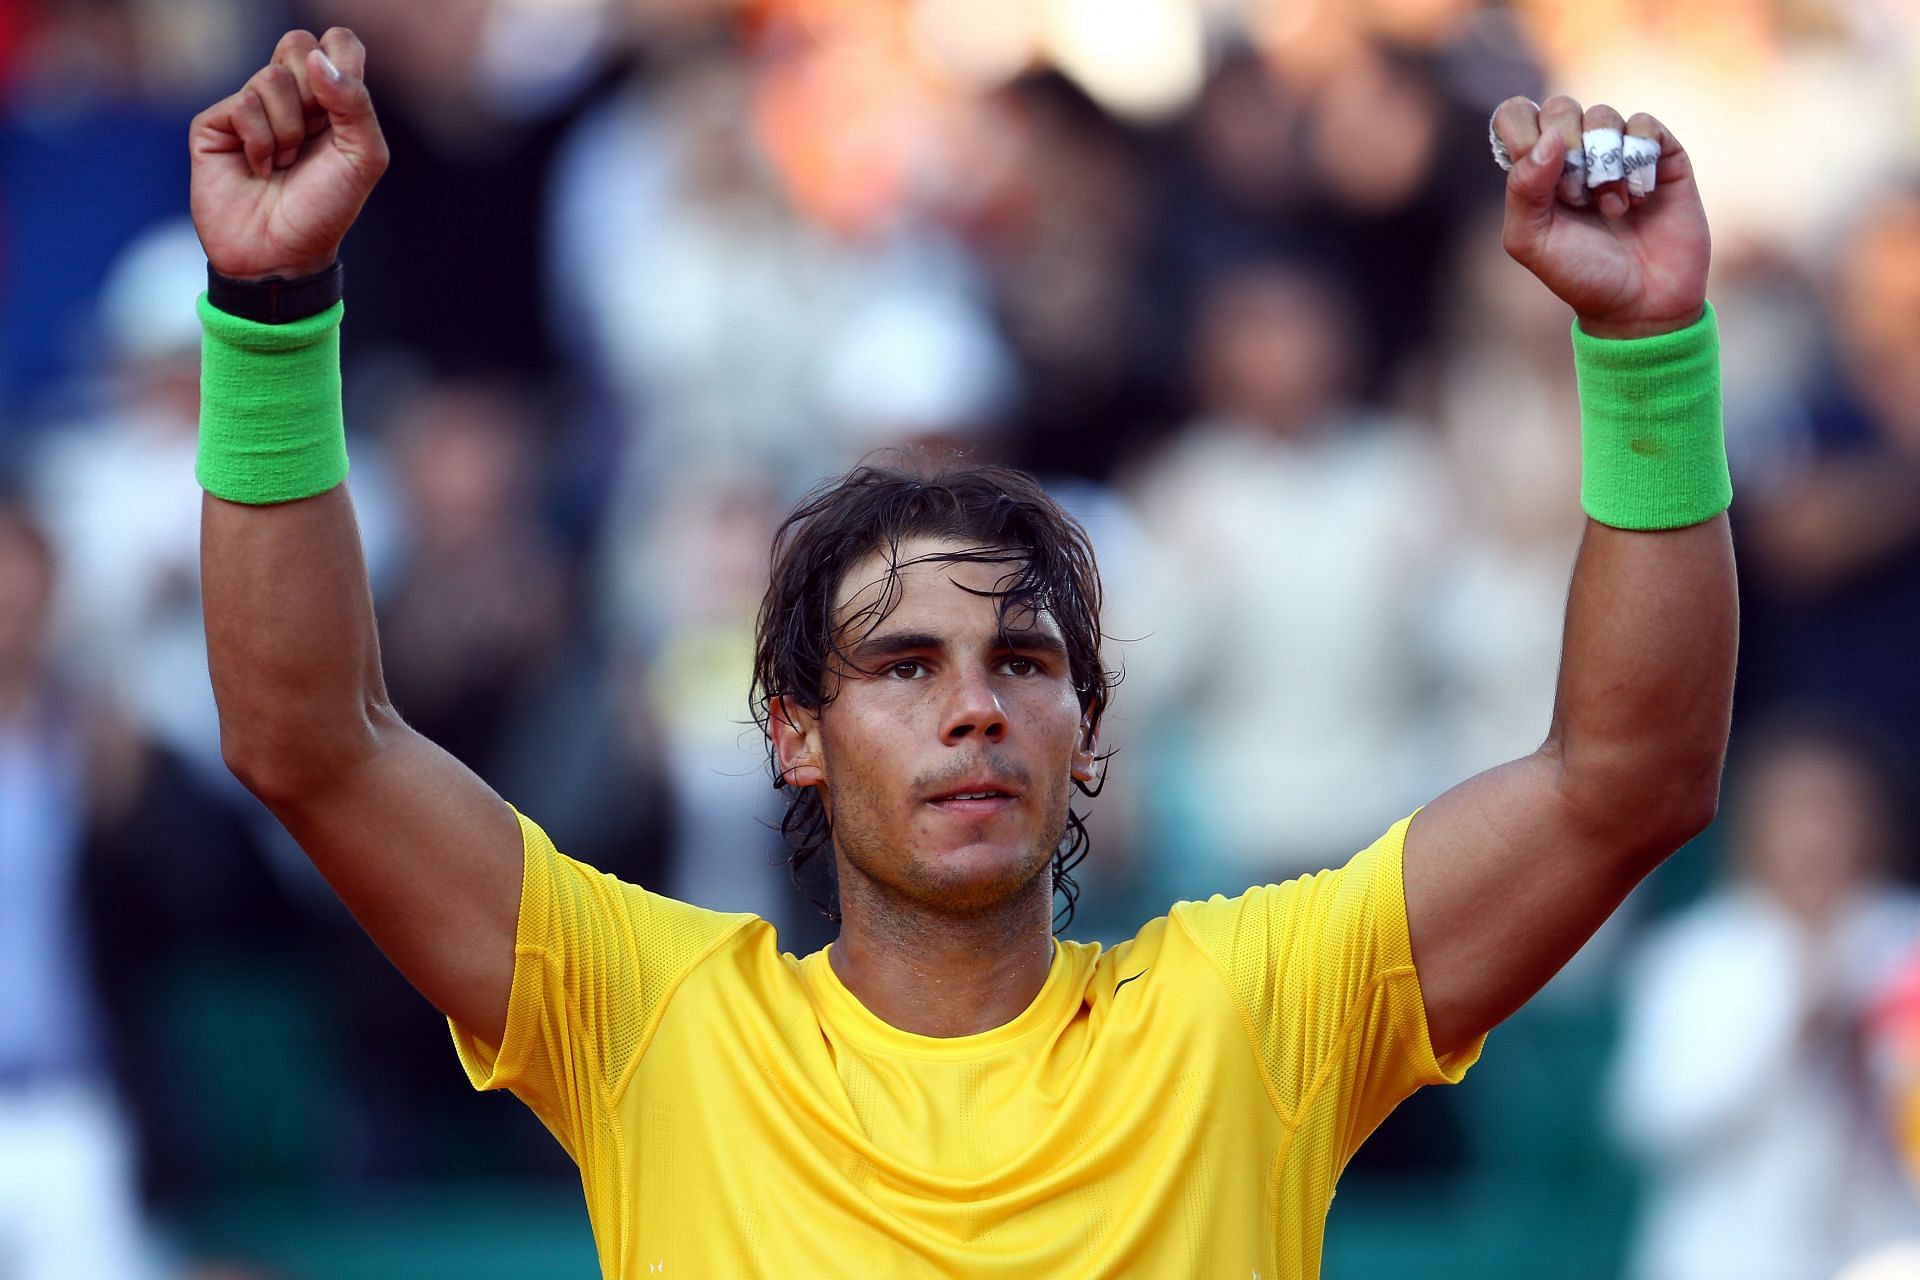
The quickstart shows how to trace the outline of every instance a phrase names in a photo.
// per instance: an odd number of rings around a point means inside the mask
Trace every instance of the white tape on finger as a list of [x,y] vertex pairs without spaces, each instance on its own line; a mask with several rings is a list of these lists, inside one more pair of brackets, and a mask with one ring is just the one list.
[[[1584,131],[1581,147],[1569,149],[1564,156],[1559,191],[1561,198],[1574,205],[1588,205],[1587,190],[1612,181],[1625,180],[1630,194],[1643,197],[1653,193],[1656,183],[1656,171],[1661,152],[1658,140],[1625,135],[1611,128]],[[1494,160],[1503,171],[1510,171],[1515,163],[1511,152],[1495,127],[1496,113],[1488,119],[1488,141]]]
[[1661,147],[1658,140],[1634,136],[1626,136],[1623,141],[1623,169],[1630,194],[1640,196],[1650,195],[1655,190],[1657,165],[1661,155]]
[[1587,170],[1586,180],[1589,188],[1596,187],[1608,182],[1621,180],[1625,175],[1623,163],[1623,136],[1621,131],[1612,129],[1594,129],[1585,131],[1582,138]]
[[1490,117],[1488,125],[1488,139],[1495,161],[1503,171],[1511,171],[1514,162],[1510,150],[1499,136],[1495,126],[1498,110]]
[[1565,153],[1557,190],[1560,198],[1568,204],[1578,207],[1586,207],[1590,201],[1587,191],[1587,158],[1582,148],[1569,148]]
[[[1504,171],[1510,171],[1514,164],[1512,153],[1496,129],[1496,123],[1498,116],[1498,107],[1489,118],[1488,127],[1488,140],[1496,164]],[[1537,113],[1539,104],[1527,100]]]

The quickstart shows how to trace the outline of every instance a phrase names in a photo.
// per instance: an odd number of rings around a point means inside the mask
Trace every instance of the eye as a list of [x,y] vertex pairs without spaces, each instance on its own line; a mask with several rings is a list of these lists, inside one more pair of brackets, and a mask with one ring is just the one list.
[[888,673],[898,679],[909,680],[917,678],[923,672],[923,664],[918,660],[909,659],[896,662],[890,665]]
[[1016,656],[1005,659],[1002,664],[1009,674],[1016,676],[1026,676],[1040,673],[1039,665],[1034,659]]

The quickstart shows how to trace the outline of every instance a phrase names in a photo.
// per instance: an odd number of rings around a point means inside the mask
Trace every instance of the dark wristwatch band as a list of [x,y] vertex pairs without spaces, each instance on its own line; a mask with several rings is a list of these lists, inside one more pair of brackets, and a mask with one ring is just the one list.
[[241,318],[266,324],[285,324],[324,312],[344,298],[343,263],[337,260],[322,272],[290,279],[273,275],[257,281],[234,279],[221,274],[208,264],[208,300],[215,308]]

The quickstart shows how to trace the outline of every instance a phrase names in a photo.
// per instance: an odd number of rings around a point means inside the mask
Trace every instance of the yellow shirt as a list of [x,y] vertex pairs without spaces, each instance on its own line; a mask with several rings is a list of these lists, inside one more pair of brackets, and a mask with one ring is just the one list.
[[539,827],[523,817],[525,872],[507,1028],[498,1050],[453,1027],[462,1062],[476,1088],[509,1088],[532,1108],[578,1162],[604,1277],[647,1277],[1256,1277],[1316,1277],[1334,1181],[1355,1149],[1399,1101],[1422,1084],[1458,1081],[1480,1048],[1435,1061],[1410,951],[1400,870],[1405,820],[1341,869],[1174,908],[1113,949],[1062,941],[1039,997],[1011,1023],[976,1035],[942,1040],[899,1031],[869,1013],[838,980],[822,951],[800,960],[778,952],[773,928],[756,917],[708,912],[618,881],[558,854]]

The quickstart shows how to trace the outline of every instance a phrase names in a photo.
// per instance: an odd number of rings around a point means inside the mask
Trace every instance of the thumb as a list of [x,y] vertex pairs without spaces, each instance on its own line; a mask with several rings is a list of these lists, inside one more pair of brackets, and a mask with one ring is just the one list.
[[1516,161],[1508,175],[1503,240],[1509,254],[1525,262],[1530,251],[1545,240],[1553,222],[1557,188],[1563,165],[1565,143],[1556,130],[1545,129],[1531,150]]
[[343,71],[319,48],[308,53],[309,82],[315,98],[328,114],[335,145],[351,159],[384,162],[385,146],[374,111],[369,91],[364,81]]

